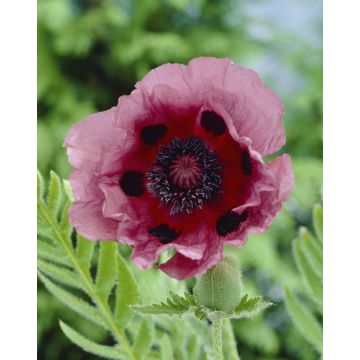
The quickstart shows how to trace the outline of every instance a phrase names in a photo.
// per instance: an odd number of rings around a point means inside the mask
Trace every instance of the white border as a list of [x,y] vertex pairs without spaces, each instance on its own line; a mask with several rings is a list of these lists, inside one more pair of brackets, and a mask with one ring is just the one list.
[[[327,1],[324,6],[324,64],[325,68],[324,93],[324,200],[325,250],[324,323],[325,327],[324,360],[358,359],[360,352],[358,327],[360,323],[360,274],[359,270],[360,256],[360,238],[357,226],[360,222],[359,199],[360,175],[360,100],[359,7],[358,1],[346,0],[341,2]],[[0,73],[1,124],[1,210],[1,287],[1,358],[36,359],[36,227],[35,216],[36,132],[36,4],[30,1],[16,2],[7,1],[1,7],[0,35],[1,53]]]
[[324,259],[325,271],[324,294],[324,360],[353,359],[360,359],[360,273],[359,269],[360,257],[360,238],[358,226],[360,222],[359,198],[360,176],[360,93],[359,86],[360,82],[359,19],[360,7],[357,1],[347,0],[339,2],[327,0],[324,5],[324,120],[324,202],[325,246]]
[[0,95],[1,103],[0,128],[1,180],[0,191],[1,221],[0,276],[1,296],[0,317],[1,321],[0,332],[1,345],[0,350],[0,359],[36,359],[36,219],[36,78],[36,3],[32,1],[5,1],[0,4]]

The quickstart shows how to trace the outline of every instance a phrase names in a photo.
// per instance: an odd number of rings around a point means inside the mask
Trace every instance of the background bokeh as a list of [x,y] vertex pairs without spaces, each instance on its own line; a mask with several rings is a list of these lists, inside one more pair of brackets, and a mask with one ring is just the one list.
[[[167,62],[185,63],[197,56],[229,57],[236,63],[252,68],[258,72],[267,85],[279,95],[285,104],[284,124],[287,136],[287,143],[283,150],[292,156],[296,179],[295,190],[279,216],[266,234],[250,237],[246,246],[236,251],[242,265],[246,290],[253,294],[263,294],[278,305],[255,319],[233,322],[239,350],[243,360],[316,359],[320,356],[305,342],[292,324],[283,302],[283,285],[287,286],[311,307],[296,269],[291,252],[291,243],[300,225],[311,226],[311,208],[315,202],[321,202],[322,160],[322,5],[320,0],[132,0],[38,0],[38,166],[45,176],[51,168],[66,179],[70,170],[62,143],[69,126],[91,113],[104,110],[116,104],[118,97],[131,91],[136,81],[152,68]],[[39,285],[38,294],[38,331],[39,359],[96,359],[72,345],[59,330],[58,319],[68,320],[79,329],[88,327],[88,323],[70,312]],[[146,274],[137,272],[138,276],[147,276],[159,287],[166,290],[168,279],[151,271]],[[104,337],[103,333],[94,333],[93,339]]]

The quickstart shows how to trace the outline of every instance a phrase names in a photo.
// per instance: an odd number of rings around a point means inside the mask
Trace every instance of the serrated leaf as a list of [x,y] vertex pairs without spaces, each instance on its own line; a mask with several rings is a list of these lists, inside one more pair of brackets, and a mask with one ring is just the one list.
[[116,289],[115,310],[115,320],[117,324],[124,328],[132,316],[132,311],[130,307],[131,305],[136,304],[138,297],[138,289],[137,284],[133,275],[129,269],[125,261],[118,252],[117,259],[117,285]]
[[160,344],[161,348],[161,360],[174,360],[174,358],[172,346],[168,335],[166,334],[165,333],[161,340]]
[[41,216],[39,211],[38,210],[37,229],[37,233],[45,237],[50,238],[54,238],[53,230],[52,229],[42,216]]
[[150,349],[153,339],[154,334],[153,333],[153,327],[152,322],[148,319],[143,319],[133,347],[135,358],[137,360],[146,359],[147,354]]
[[106,327],[97,309],[93,306],[69,292],[63,289],[51,281],[51,280],[40,273],[37,274],[41,280],[50,293],[52,294],[62,302],[73,310],[94,323],[103,327],[106,328]]
[[96,288],[98,292],[105,301],[107,301],[111,291],[115,284],[117,272],[117,243],[113,241],[105,241],[100,243],[100,249],[98,263],[97,267],[96,282]]
[[118,347],[114,347],[102,345],[94,342],[95,341],[90,340],[75,330],[65,323],[60,320],[60,327],[65,335],[70,340],[79,347],[85,351],[92,354],[108,359],[116,359],[123,360],[129,358],[126,352],[125,352]]
[[194,310],[194,314],[199,320],[203,320],[206,319],[207,315],[205,311],[203,311],[201,307],[195,307]]
[[249,318],[254,316],[268,308],[273,305],[271,302],[264,300],[261,296],[250,298],[249,299],[247,294],[242,297],[242,298],[239,304],[231,315],[231,318],[237,318],[235,319],[245,318]]
[[68,219],[68,212],[70,205],[71,205],[69,201],[67,201],[64,206],[62,212],[60,222],[60,227],[61,231],[66,237],[70,237],[73,229]]
[[[248,319],[243,319],[243,320],[234,322],[234,329],[236,336],[241,342],[245,343],[249,346],[258,350],[262,353],[269,355],[274,355],[278,353],[281,345],[280,338],[275,330],[266,322],[262,316]],[[226,349],[225,342],[224,344],[224,349]]]
[[68,199],[69,199],[70,203],[74,201],[74,198],[71,186],[68,180],[64,179],[63,180],[63,186],[65,193],[66,194]]
[[323,212],[322,208],[320,204],[316,204],[313,209],[313,222],[315,230],[316,235],[318,240],[322,243],[323,241]]
[[54,218],[56,219],[58,214],[59,209],[62,198],[62,193],[61,182],[58,176],[54,171],[50,171],[50,181],[48,190],[47,201],[47,205],[49,210]]
[[45,234],[52,230],[50,230],[41,211],[40,206],[42,204],[44,204],[44,198],[45,188],[44,181],[43,177],[39,171],[37,173],[37,224],[38,232]]
[[306,287],[312,296],[312,297],[317,303],[321,305],[322,303],[323,290],[322,285],[322,280],[314,271],[306,259],[303,253],[301,248],[299,239],[295,239],[293,243],[293,251],[297,266],[301,274]]
[[201,351],[200,344],[198,338],[195,334],[193,334],[189,337],[188,342],[187,348],[188,354],[188,359],[191,360],[198,360],[200,355],[200,349]]
[[48,261],[54,262],[60,264],[69,266],[70,262],[68,258],[65,253],[62,252],[60,248],[56,247],[53,246],[44,241],[40,240],[38,240],[37,245],[37,253],[38,257]]
[[[48,227],[50,232],[39,232],[42,234],[54,240],[58,244],[63,247],[66,244],[62,244],[65,242],[72,250],[71,238],[62,232],[57,220],[52,214],[45,203],[41,200],[37,202],[38,219],[41,218],[45,228]],[[38,222],[38,228],[40,231],[39,226],[40,224]]]
[[321,278],[323,273],[323,261],[322,250],[320,246],[313,236],[309,232],[305,227],[301,227],[299,232],[299,236],[301,249],[307,261],[312,268],[315,273]]
[[45,190],[44,180],[43,177],[39,171],[37,171],[37,197],[38,201],[43,201],[44,194]]
[[306,340],[311,344],[321,353],[322,351],[322,338],[323,340],[322,330],[321,326],[307,308],[285,287],[285,300],[287,308],[296,327]]
[[62,266],[57,265],[38,259],[37,265],[40,270],[47,275],[57,281],[65,285],[75,288],[79,289],[84,290],[84,287],[81,279],[77,273]]
[[[166,316],[182,315],[188,313],[192,313],[196,309],[195,305],[195,301],[192,295],[188,294],[182,297],[170,291],[170,296],[166,300],[166,302],[162,302],[158,304],[146,305],[144,306],[140,305],[132,306],[132,309],[142,314],[153,315],[168,315]],[[197,310],[201,312],[198,308]],[[191,308],[194,307],[194,309]]]
[[89,273],[94,248],[96,244],[96,242],[91,240],[88,240],[81,236],[77,234],[76,256],[80,265],[85,272]]

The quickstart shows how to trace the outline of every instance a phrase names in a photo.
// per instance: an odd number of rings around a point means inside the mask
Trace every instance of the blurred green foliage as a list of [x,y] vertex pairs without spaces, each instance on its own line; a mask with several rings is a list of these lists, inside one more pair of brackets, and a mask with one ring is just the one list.
[[[226,249],[238,255],[242,265],[246,291],[265,296],[278,305],[253,320],[232,321],[242,360],[317,359],[318,355],[302,337],[291,322],[284,303],[283,285],[301,298],[306,296],[291,253],[291,241],[297,236],[297,228],[303,225],[311,228],[311,210],[314,202],[322,202],[322,61],[321,42],[321,13],[312,18],[314,23],[302,25],[314,29],[310,38],[303,35],[300,30],[286,30],[269,9],[275,7],[284,19],[296,20],[296,12],[282,13],[281,1],[272,0],[244,1],[226,0],[38,0],[38,162],[40,170],[47,175],[51,168],[66,179],[70,170],[62,143],[68,128],[92,112],[104,110],[116,104],[118,97],[131,91],[136,81],[152,68],[166,62],[187,62],[194,57],[207,55],[232,58],[235,62],[255,69],[272,89],[279,94],[285,105],[284,124],[287,136],[287,144],[283,150],[292,156],[296,179],[296,185],[292,196],[267,233],[249,237],[247,245],[240,249]],[[84,353],[66,340],[58,326],[58,319],[62,318],[95,339],[104,340],[105,333],[96,332],[82,319],[71,313],[39,285],[38,296],[38,331],[39,359],[91,359],[96,357]],[[148,302],[157,302],[159,296],[175,285],[156,270],[141,272],[133,269],[149,290]],[[176,323],[165,321],[163,327],[169,327],[170,340],[176,342]],[[302,7],[313,14],[309,1],[303,0]],[[253,8],[264,9],[262,16],[254,15]],[[299,0],[291,0],[288,4],[299,5]],[[191,279],[186,286],[192,285]]]

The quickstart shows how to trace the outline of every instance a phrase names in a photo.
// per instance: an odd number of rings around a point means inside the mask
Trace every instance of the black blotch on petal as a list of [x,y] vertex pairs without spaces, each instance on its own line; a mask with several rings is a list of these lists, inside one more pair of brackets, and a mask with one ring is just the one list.
[[249,153],[247,151],[242,154],[242,168],[245,175],[250,175],[252,171],[252,165]]
[[228,211],[219,218],[216,223],[216,227],[217,233],[221,236],[225,236],[230,233],[238,229],[239,225],[243,222],[248,218],[248,213],[249,212],[245,211],[241,214],[238,214],[232,211]]
[[144,193],[143,180],[143,176],[141,172],[135,171],[128,171],[124,173],[123,174],[120,179],[119,184],[124,193],[129,196],[140,196]]
[[166,224],[162,224],[150,229],[148,232],[159,239],[160,243],[165,244],[169,243],[175,240],[179,237],[180,233],[179,233],[173,229],[169,228],[170,227]]
[[167,130],[167,126],[163,124],[160,124],[156,125],[152,125],[146,126],[141,130],[140,135],[141,138],[144,143],[151,146],[151,145],[155,145],[159,139],[160,139],[166,134]]
[[202,113],[200,122],[201,126],[209,132],[213,133],[214,136],[219,136],[225,133],[226,129],[226,126],[224,121],[219,115],[212,111],[207,110]]

